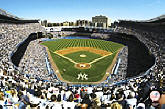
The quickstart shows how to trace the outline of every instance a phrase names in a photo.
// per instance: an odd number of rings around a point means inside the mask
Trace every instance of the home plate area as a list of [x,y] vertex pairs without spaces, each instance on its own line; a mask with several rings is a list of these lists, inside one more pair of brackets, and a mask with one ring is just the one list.
[[75,64],[75,67],[79,69],[88,69],[92,66],[90,64],[86,63],[77,63],[79,64]]

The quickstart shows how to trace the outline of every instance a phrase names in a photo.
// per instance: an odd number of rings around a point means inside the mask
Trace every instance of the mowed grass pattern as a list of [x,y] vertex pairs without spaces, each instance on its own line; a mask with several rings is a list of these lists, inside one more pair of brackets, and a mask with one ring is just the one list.
[[55,51],[63,49],[69,47],[91,47],[103,50],[109,51],[113,53],[114,52],[119,49],[119,48],[123,46],[122,44],[114,43],[115,42],[101,40],[95,39],[60,39],[56,41],[49,41],[42,43],[44,45],[48,47],[49,49],[50,50]]
[[[88,63],[92,61],[97,58],[102,57],[101,55],[93,53],[86,51],[81,51],[77,52],[69,54],[63,55],[70,58],[76,62],[79,63]],[[83,54],[84,55],[86,55],[86,57],[81,57],[79,56]]]
[[[63,78],[64,79],[71,82],[96,82],[101,80],[104,76],[108,67],[110,66],[114,58],[117,53],[117,49],[118,50],[123,47],[123,45],[109,41],[100,40],[94,39],[59,39],[61,40],[53,41],[49,41],[42,43],[43,45],[47,46],[50,52],[54,62],[55,62],[59,70],[61,75]],[[74,63],[73,63],[66,59],[52,52],[56,52],[55,51],[67,48],[68,47],[92,47],[98,49],[104,50],[114,53],[92,64],[90,69],[78,69],[74,67]],[[98,54],[87,52],[89,51],[82,51],[64,55],[72,59],[76,62],[90,62],[93,60],[102,56]],[[79,73],[86,74],[87,74],[88,80],[83,80],[79,79],[79,81],[77,78]],[[84,54],[88,57],[79,57],[80,54]]]

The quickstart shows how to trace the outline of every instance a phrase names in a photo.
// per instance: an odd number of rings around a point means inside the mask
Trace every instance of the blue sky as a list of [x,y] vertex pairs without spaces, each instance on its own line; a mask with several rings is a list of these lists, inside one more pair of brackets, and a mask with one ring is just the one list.
[[2,0],[0,4],[0,8],[1,8],[17,16],[22,18],[33,19],[39,19],[43,20],[46,19],[51,22],[52,22],[74,21],[80,19],[84,19],[91,20],[91,17],[94,16],[99,15],[103,15],[107,16],[113,20],[120,19],[142,20],[149,19],[156,17],[160,15],[165,14],[165,0]]

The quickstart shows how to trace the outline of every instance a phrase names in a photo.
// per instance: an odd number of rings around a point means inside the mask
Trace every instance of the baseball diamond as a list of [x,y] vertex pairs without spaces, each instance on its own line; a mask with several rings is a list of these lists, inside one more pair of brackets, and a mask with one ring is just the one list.
[[[116,43],[109,41],[100,40],[96,39],[58,39],[60,40],[52,41],[46,41],[41,44],[47,47],[48,47],[48,52],[50,52],[50,56],[53,61],[53,65],[55,65],[54,70],[56,74],[58,70],[62,81],[74,83],[84,82],[88,83],[89,82],[96,82],[104,80],[111,72],[106,70],[110,67],[112,68],[114,66],[118,53],[123,46],[124,48],[124,45]],[[88,79],[80,79],[82,73],[88,77]]]

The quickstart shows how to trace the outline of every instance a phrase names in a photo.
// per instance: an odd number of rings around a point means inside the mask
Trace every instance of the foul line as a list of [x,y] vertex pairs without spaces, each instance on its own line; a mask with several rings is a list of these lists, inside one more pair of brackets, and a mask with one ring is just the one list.
[[78,63],[69,58],[57,53],[50,51],[51,52],[60,56],[64,58],[69,60],[71,62],[75,64],[79,64]]
[[101,59],[102,59],[113,54],[113,53],[106,55],[99,58],[95,59],[91,62],[88,64],[92,64],[100,60]]
[[[112,53],[101,57],[93,60],[94,61],[92,61],[87,64],[91,64],[90,65],[102,59],[115,53],[116,52],[118,52],[118,50]],[[76,62],[70,58],[67,57],[57,53],[50,50],[50,52],[51,52],[60,56],[66,59],[75,64],[80,64]]]

